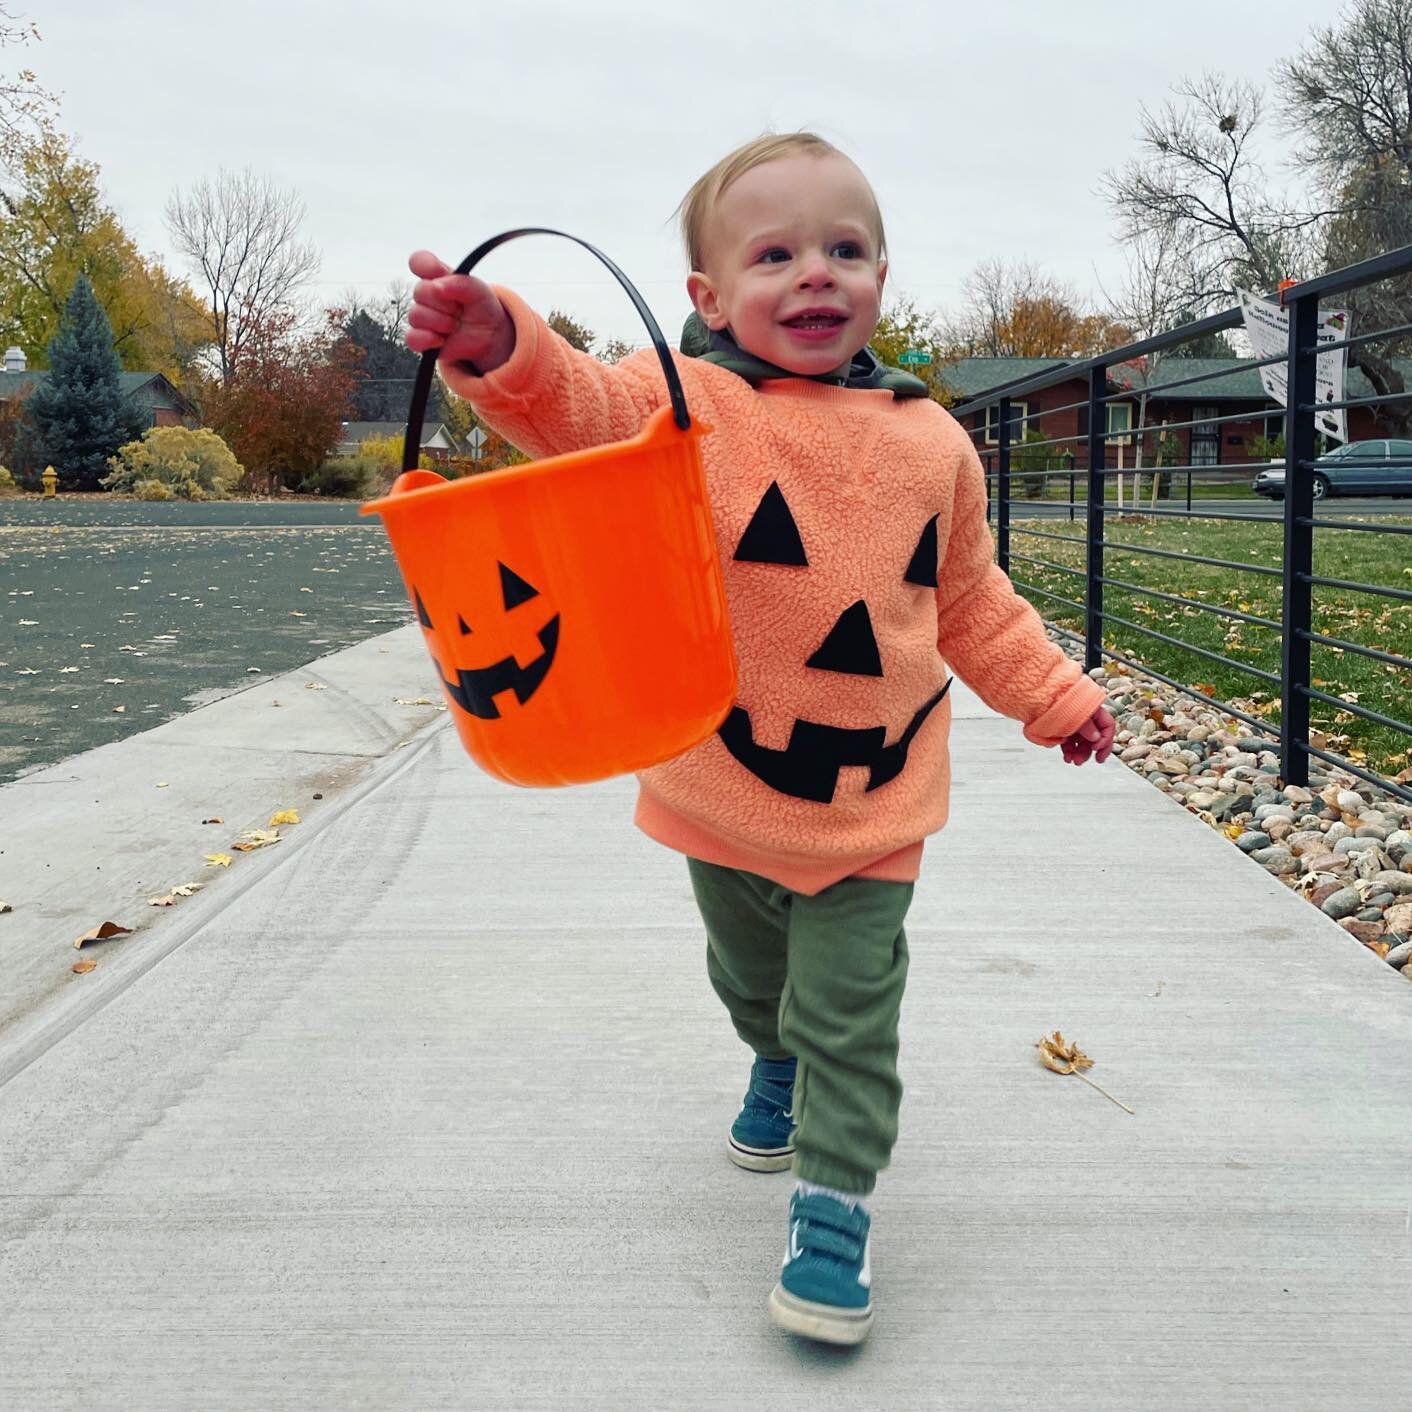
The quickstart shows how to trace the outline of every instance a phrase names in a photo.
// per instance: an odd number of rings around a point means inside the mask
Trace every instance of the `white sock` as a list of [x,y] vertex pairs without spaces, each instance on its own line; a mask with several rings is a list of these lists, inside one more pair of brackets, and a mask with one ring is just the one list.
[[817,1194],[833,1198],[851,1209],[856,1208],[868,1213],[867,1199],[855,1193],[847,1193],[837,1189],[800,1180],[795,1180],[795,1192],[804,1196]]

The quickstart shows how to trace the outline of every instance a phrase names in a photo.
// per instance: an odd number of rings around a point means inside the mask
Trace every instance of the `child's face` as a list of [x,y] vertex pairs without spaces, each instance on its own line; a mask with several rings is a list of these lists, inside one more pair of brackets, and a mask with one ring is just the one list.
[[844,157],[795,155],[768,162],[745,173],[720,197],[703,230],[703,269],[689,275],[687,288],[699,315],[711,330],[727,330],[744,350],[804,377],[844,370],[874,332],[887,268],[880,255],[873,197],[859,170]]

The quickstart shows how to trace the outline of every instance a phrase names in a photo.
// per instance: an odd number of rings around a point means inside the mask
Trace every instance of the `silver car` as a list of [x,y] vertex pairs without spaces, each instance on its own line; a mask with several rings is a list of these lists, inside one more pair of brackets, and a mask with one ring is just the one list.
[[[1412,496],[1412,440],[1389,439],[1350,442],[1317,459],[1312,473],[1313,495],[1316,500],[1329,496],[1368,496],[1383,495]],[[1282,501],[1285,491],[1285,466],[1277,461],[1258,473],[1250,486],[1254,493]]]

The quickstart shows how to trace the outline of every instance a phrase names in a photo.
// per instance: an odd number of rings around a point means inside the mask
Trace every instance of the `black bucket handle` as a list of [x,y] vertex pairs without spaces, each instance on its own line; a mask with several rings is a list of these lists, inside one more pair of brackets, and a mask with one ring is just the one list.
[[[529,227],[506,231],[485,241],[459,263],[454,273],[467,275],[487,254],[508,241],[528,235],[554,235],[573,241],[598,258],[614,276],[626,292],[646,326],[665,375],[675,423],[684,432],[691,424],[680,379],[664,337],[646,302],[622,270],[605,254],[583,239],[551,228]],[[419,464],[421,435],[439,349],[429,349],[423,355],[413,390],[404,442],[403,471],[415,470]]]

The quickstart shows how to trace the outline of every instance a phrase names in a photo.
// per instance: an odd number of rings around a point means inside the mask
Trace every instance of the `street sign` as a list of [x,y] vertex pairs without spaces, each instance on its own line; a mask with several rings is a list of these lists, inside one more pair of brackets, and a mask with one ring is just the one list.
[[467,440],[470,449],[471,459],[478,461],[482,458],[482,449],[488,438],[481,427],[477,425],[472,430]]
[[919,349],[910,349],[902,352],[899,356],[898,361],[900,365],[930,365],[932,359],[929,353]]

